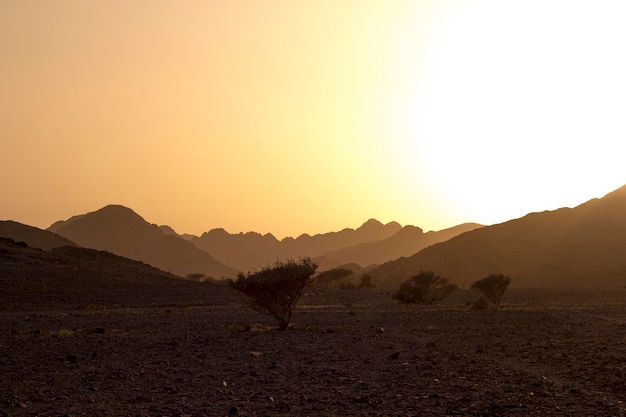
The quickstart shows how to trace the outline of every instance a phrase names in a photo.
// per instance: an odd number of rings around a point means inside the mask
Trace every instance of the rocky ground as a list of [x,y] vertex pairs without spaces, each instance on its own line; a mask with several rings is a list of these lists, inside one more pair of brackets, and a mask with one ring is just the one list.
[[0,311],[0,416],[349,416],[626,416],[626,289],[585,291],[509,290],[498,310],[470,311],[465,303],[477,297],[468,291],[458,291],[445,303],[432,306],[399,305],[386,293],[374,289],[357,291],[317,290],[304,296],[293,320],[294,328],[284,331],[272,330],[272,319],[245,308],[235,298],[219,297],[214,303],[126,308],[48,309]]

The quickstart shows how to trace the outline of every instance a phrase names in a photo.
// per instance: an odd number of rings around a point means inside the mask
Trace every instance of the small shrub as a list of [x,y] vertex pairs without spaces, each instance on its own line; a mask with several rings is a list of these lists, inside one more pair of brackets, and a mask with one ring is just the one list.
[[205,274],[201,273],[188,273],[187,276],[188,279],[191,280],[197,281],[201,281],[205,278]]
[[473,310],[485,310],[489,308],[490,306],[490,302],[483,296],[479,297],[473,304],[472,302],[470,309]]
[[372,281],[371,275],[365,274],[363,276],[362,274],[361,280],[358,287],[360,288],[358,289],[367,288],[374,288],[375,286]]
[[492,274],[473,283],[470,288],[480,292],[490,301],[495,305],[499,305],[502,297],[505,291],[511,282],[511,278],[502,274]]
[[298,301],[305,289],[314,283],[316,278],[314,276],[317,266],[308,258],[301,258],[298,262],[291,259],[268,266],[259,271],[245,275],[241,272],[237,279],[228,281],[230,286],[244,295],[247,304],[256,311],[271,315],[276,319],[281,329],[287,329]]
[[410,278],[402,284],[392,298],[397,299],[403,303],[430,304],[445,299],[451,293],[457,289],[457,285],[449,283],[449,280],[433,273],[432,271],[420,271],[418,274]]
[[356,284],[349,280],[343,280],[339,282],[339,289],[344,290],[355,290],[359,288]]

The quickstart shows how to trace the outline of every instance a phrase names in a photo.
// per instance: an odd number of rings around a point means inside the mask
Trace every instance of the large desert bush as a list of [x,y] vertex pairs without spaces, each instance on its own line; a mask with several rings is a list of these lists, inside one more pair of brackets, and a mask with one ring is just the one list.
[[471,289],[481,292],[485,297],[495,305],[499,305],[502,297],[505,291],[511,282],[511,278],[502,274],[492,274],[471,284]]
[[285,330],[288,326],[297,303],[306,288],[315,282],[314,276],[317,266],[308,258],[302,258],[297,261],[291,259],[268,266],[256,272],[246,274],[240,273],[237,279],[229,281],[230,286],[243,294],[248,305],[257,311],[271,315],[276,319],[280,328]]
[[444,299],[452,292],[458,288],[457,285],[449,283],[448,279],[435,274],[431,271],[421,271],[416,275],[411,277],[401,285],[397,291],[393,296],[394,299],[397,299],[403,303],[426,304],[430,304]]

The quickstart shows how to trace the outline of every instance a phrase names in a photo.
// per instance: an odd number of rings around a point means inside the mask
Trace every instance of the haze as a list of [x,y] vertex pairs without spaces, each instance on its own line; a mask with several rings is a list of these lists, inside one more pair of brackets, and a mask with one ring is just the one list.
[[622,150],[626,132],[626,55],[622,52],[626,33],[626,5],[619,1],[366,1],[82,1],[21,1],[0,2],[0,217],[40,227],[114,203],[131,207],[151,222],[170,225],[180,233],[198,234],[218,226],[233,232],[253,230],[281,237],[325,232],[358,225],[370,217],[437,230],[464,222],[496,223],[536,211],[576,205],[626,184]]

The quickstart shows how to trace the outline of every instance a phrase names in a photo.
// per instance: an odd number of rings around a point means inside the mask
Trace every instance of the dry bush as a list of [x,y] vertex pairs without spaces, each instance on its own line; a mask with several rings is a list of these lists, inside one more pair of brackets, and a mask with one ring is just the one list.
[[502,274],[492,274],[473,283],[470,288],[480,292],[490,301],[495,305],[499,305],[502,297],[506,289],[512,281],[511,278]]
[[344,290],[356,290],[360,288],[353,282],[349,280],[341,280],[343,281],[339,281],[339,289]]
[[485,310],[490,308],[490,302],[483,296],[480,297],[480,298],[471,304],[471,310]]
[[244,295],[247,304],[252,308],[257,311],[271,315],[276,319],[281,329],[287,329],[298,301],[305,289],[314,283],[316,278],[314,276],[317,266],[308,258],[302,258],[298,261],[291,259],[271,265],[253,273],[244,274],[240,273],[237,279],[229,281],[229,285]]
[[456,284],[450,284],[448,279],[435,274],[431,271],[420,271],[418,274],[410,278],[402,284],[392,298],[397,299],[403,303],[426,304],[430,304],[445,299],[447,296],[458,288]]
[[363,274],[360,281],[359,285],[359,289],[368,288],[374,288],[375,284],[373,283],[372,278],[369,274]]
[[364,274],[361,278],[358,284],[353,280],[345,279],[339,280],[338,285],[339,289],[344,290],[357,290],[369,288],[374,288],[375,286],[372,281],[371,276]]

